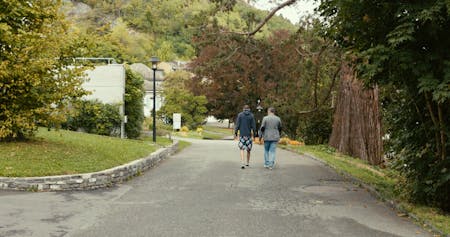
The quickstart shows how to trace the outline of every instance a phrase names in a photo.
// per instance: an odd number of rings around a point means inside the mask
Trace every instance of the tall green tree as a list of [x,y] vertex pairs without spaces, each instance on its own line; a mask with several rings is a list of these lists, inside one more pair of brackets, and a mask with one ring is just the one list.
[[405,174],[408,180],[405,184],[409,191],[408,196],[412,199],[424,203],[436,205],[450,211],[450,132],[450,41],[445,39],[450,38],[450,2],[445,0],[405,1],[362,1],[326,0],[321,2],[320,11],[330,27],[325,32],[341,45],[351,51],[358,59],[358,75],[369,84],[377,83],[386,88],[390,88],[384,100],[388,132],[391,138],[389,142],[392,153],[396,155],[396,161],[400,170]]
[[158,116],[170,122],[173,122],[173,113],[181,113],[182,117],[182,124],[191,128],[195,128],[202,124],[207,114],[207,110],[206,106],[207,100],[205,96],[201,95],[197,96],[195,95],[187,89],[187,85],[190,81],[192,75],[188,72],[184,71],[177,71],[167,75],[163,85],[164,89],[163,93],[164,99],[164,104],[158,112]]
[[268,90],[265,102],[269,105],[276,107],[280,115],[283,116],[285,131],[289,136],[303,139],[308,144],[321,144],[327,142],[331,131],[332,103],[333,95],[338,84],[341,61],[341,50],[335,46],[333,42],[322,37],[319,32],[320,26],[316,20],[313,24],[305,22],[294,35],[287,32],[275,32],[268,42],[271,46],[270,56],[267,60],[272,62],[267,74],[271,76],[276,84],[272,91]]
[[80,96],[84,93],[80,88],[81,81],[78,77],[80,73],[79,68],[72,69],[66,66],[73,62],[69,59],[73,56],[72,40],[69,35],[63,15],[59,12],[60,2],[52,0],[30,1],[10,0],[12,1],[0,1],[0,140],[17,139],[33,134],[39,123],[44,124],[61,121],[65,117],[60,114],[69,100]]

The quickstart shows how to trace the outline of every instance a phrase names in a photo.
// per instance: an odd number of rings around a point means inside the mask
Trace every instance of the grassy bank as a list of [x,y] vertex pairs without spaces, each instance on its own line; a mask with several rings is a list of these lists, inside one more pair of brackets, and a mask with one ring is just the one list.
[[24,142],[0,143],[0,176],[20,177],[44,176],[93,172],[115,167],[146,156],[160,147],[170,144],[170,140],[162,138],[158,138],[157,145],[147,141],[129,140],[68,131],[63,130],[57,131],[48,131],[45,129],[40,129],[34,139]]
[[396,172],[389,169],[381,169],[375,166],[372,166],[361,160],[339,154],[326,146],[289,146],[283,146],[283,147],[301,154],[310,154],[320,159],[338,171],[338,172],[350,175],[371,186],[380,194],[383,199],[389,200],[393,200],[398,204],[400,208],[407,211],[415,216],[425,228],[428,223],[446,235],[450,235],[450,215],[444,213],[438,209],[434,208],[421,206],[409,203],[401,198],[401,194],[394,188],[399,176]]

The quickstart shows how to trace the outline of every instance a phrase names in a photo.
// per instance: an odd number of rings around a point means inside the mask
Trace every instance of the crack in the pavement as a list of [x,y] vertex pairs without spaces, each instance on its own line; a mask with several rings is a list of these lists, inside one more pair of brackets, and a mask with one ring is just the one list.
[[55,215],[51,218],[43,219],[40,220],[42,221],[52,223],[59,223],[68,219],[72,217],[73,216],[75,215],[73,214],[69,214],[67,215]]

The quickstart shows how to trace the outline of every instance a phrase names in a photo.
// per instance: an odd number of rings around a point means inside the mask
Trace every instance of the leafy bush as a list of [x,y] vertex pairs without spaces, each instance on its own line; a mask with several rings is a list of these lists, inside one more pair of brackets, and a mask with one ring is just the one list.
[[288,145],[290,140],[288,137],[284,137],[280,139],[278,143],[278,144],[283,145]]
[[310,145],[323,144],[327,143],[331,133],[332,129],[332,110],[322,110],[304,116],[300,118],[299,126],[297,128],[297,135],[301,137],[306,144]]
[[281,145],[290,145],[297,146],[304,145],[304,143],[296,140],[291,140],[291,139],[287,137],[283,137],[283,139],[282,137],[278,143]]
[[121,119],[118,105],[104,104],[96,100],[94,101],[79,101],[73,105],[74,115],[69,115],[67,119],[66,123],[62,124],[63,128],[75,131],[81,130],[88,133],[98,134],[101,135],[116,136],[120,135],[120,131]]
[[198,126],[201,125],[205,118],[208,111],[206,107],[207,101],[206,97],[202,95],[196,97],[193,93],[186,89],[186,84],[190,83],[191,79],[191,74],[185,71],[178,71],[167,75],[164,82],[164,91],[163,93],[165,100],[164,104],[157,113],[158,117],[163,118],[171,124],[173,120],[173,113],[181,113],[182,124],[189,127],[190,129],[194,129]]
[[[400,91],[396,93],[390,93],[389,98],[383,102],[385,105],[385,121],[390,137],[386,142],[386,148],[387,152],[393,154],[393,166],[403,174],[407,178],[398,184],[400,190],[406,190],[404,197],[412,201],[440,207],[445,210],[450,211],[450,158],[440,159],[436,151],[437,142],[434,137],[435,133],[431,120],[428,116],[426,102],[419,96],[412,98],[404,92]],[[445,149],[450,153],[450,142],[447,141]],[[423,117],[420,119],[417,118],[417,110],[421,111]],[[450,134],[447,129],[447,136]],[[402,113],[402,117],[397,115]],[[450,121],[446,121],[448,125]]]
[[180,131],[183,132],[189,132],[189,128],[186,126],[182,126],[184,127],[181,127]]
[[143,98],[144,94],[143,85],[144,81],[142,77],[137,74],[132,72],[128,66],[126,69],[126,76],[125,99],[125,113],[128,118],[127,122],[125,125],[125,131],[128,138],[137,138],[140,136],[142,129],[142,125],[144,120],[143,105]]
[[[386,110],[387,132],[390,136],[388,151],[394,155],[394,164],[407,179],[403,186],[409,191],[407,197],[414,201],[424,204],[438,206],[450,212],[450,90],[450,40],[440,40],[449,37],[450,16],[449,5],[443,1],[427,1],[427,5],[420,1],[391,1],[387,4],[380,4],[376,1],[321,1],[320,11],[323,17],[328,20],[333,29],[325,29],[337,44],[344,47],[352,53],[358,65],[357,76],[370,85],[377,84],[382,88],[393,87],[386,95],[387,99],[382,103]],[[407,9],[408,14],[397,14]],[[366,20],[360,20],[363,15]]]
[[[172,131],[173,129],[172,125],[164,122],[162,120],[158,120],[157,118],[156,122],[156,126],[157,130],[161,130]],[[143,124],[143,129],[151,131],[153,128],[153,124],[152,119],[150,116],[149,118],[145,118]]]

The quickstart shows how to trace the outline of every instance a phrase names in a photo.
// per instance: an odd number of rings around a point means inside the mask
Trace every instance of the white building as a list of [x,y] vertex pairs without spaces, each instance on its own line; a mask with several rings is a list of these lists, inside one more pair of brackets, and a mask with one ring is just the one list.
[[[120,64],[109,64],[105,65],[101,65],[97,66],[93,69],[85,71],[88,80],[82,84],[82,88],[92,93],[83,97],[83,99],[90,100],[94,100],[96,99],[103,103],[116,104],[120,105],[119,111],[122,118],[124,117],[125,105],[125,77],[126,77],[124,65]],[[124,119],[122,119],[121,128],[121,137],[124,138]]]
[[120,64],[110,64],[106,65],[95,66],[94,69],[85,71],[87,75],[88,80],[81,85],[86,90],[91,92],[91,94],[83,97],[88,100],[92,100],[97,99],[103,103],[116,104],[124,104],[125,86],[125,70],[124,65]]
[[[188,63],[186,62],[177,61],[173,62],[161,62],[158,64],[158,68],[155,73],[156,95],[155,106],[157,112],[160,109],[164,103],[164,98],[162,94],[163,90],[163,82],[166,74],[178,70],[186,70]],[[151,117],[151,112],[153,108],[153,70],[149,67],[142,63],[135,63],[129,66],[132,71],[141,75],[144,79],[144,89],[145,93],[144,98],[144,117]]]

